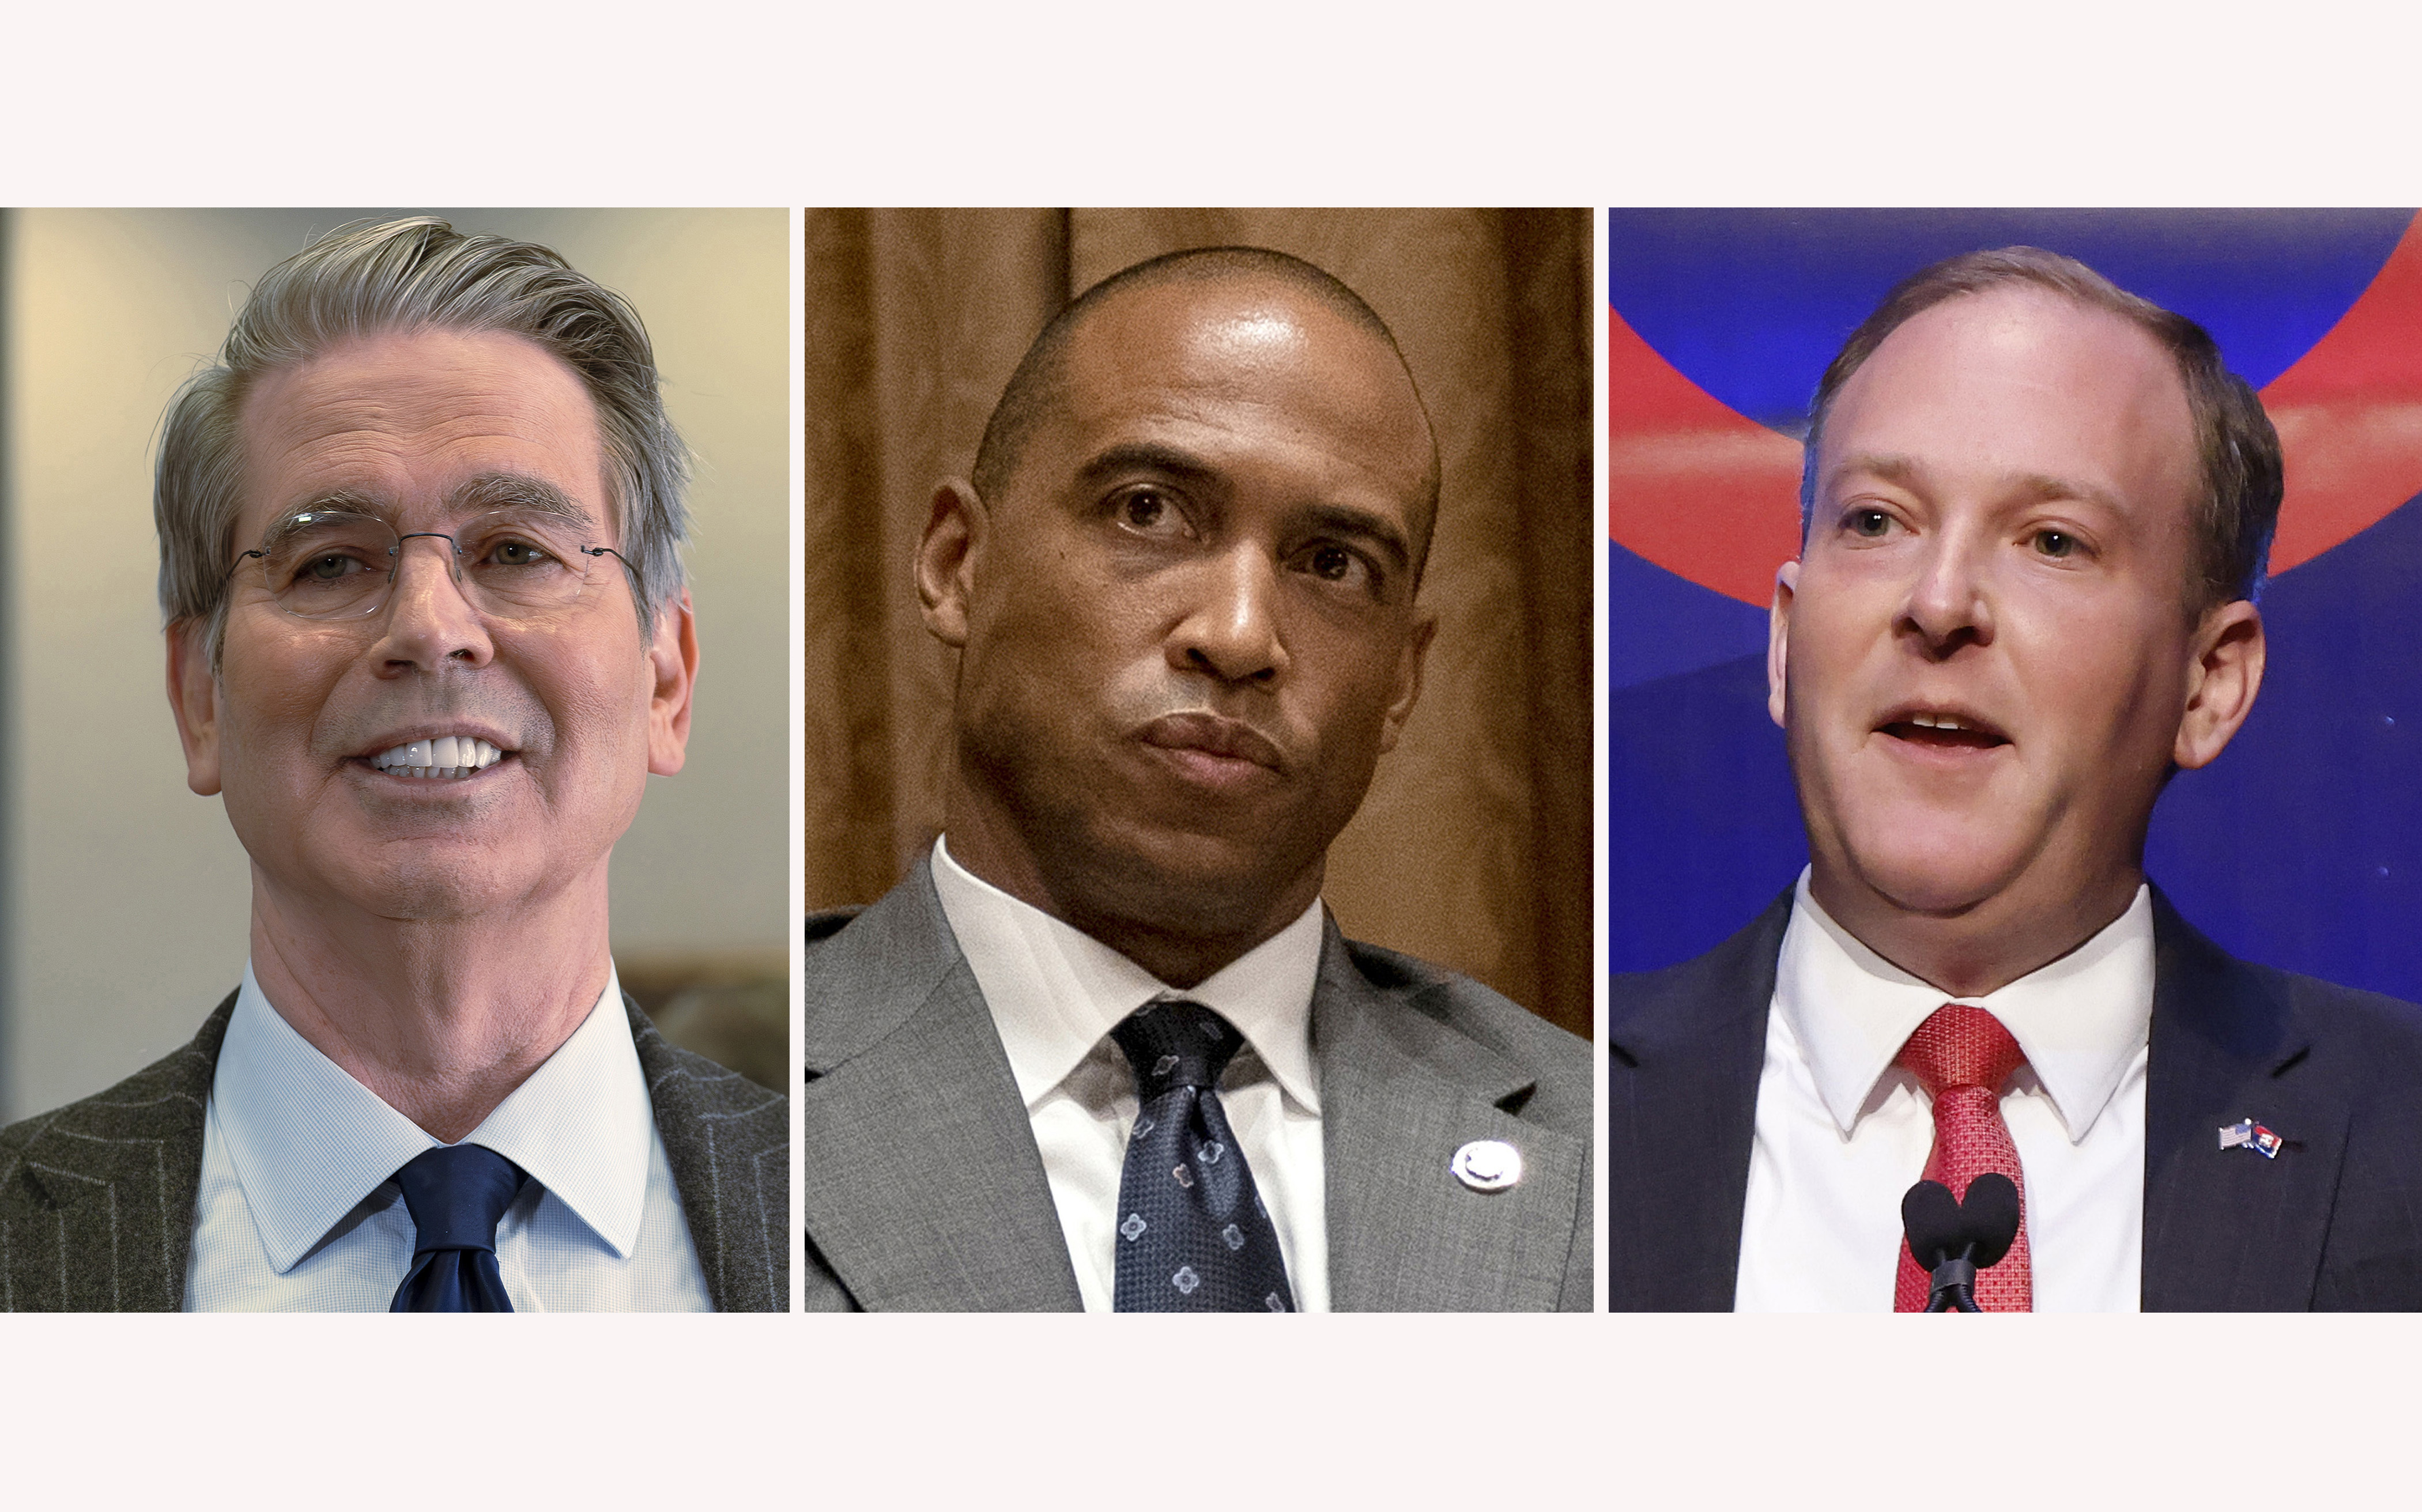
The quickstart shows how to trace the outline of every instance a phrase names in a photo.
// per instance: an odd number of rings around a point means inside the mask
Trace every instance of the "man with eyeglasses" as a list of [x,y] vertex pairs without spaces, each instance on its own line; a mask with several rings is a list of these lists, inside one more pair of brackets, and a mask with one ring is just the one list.
[[543,248],[416,219],[340,227],[267,274],[238,319],[216,365],[185,385],[165,419],[155,489],[169,694],[195,792],[219,795],[252,864],[251,956],[242,982],[186,1049],[100,1096],[0,1132],[0,1307],[236,1310],[780,1310],[787,1307],[787,1099],[665,1043],[620,990],[608,947],[608,862],[650,776],[682,769],[698,647],[682,570],[684,451],[662,409],[651,347],[635,311]]

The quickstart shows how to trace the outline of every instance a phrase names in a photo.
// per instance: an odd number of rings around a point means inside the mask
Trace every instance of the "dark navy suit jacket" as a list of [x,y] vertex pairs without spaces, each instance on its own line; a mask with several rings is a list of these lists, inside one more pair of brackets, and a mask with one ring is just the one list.
[[[2155,889],[2156,986],[2148,1049],[2142,1305],[2151,1311],[2422,1309],[2422,1007],[2234,959],[2186,923]],[[1792,904],[1788,890],[1754,923],[1706,955],[1669,970],[1613,977],[1609,1005],[1608,1202],[1610,1302],[1614,1311],[1729,1310],[1733,1302],[1757,1093],[1779,952]],[[2273,1160],[2246,1147],[2220,1148],[2219,1128],[2251,1116],[2288,1143]]]

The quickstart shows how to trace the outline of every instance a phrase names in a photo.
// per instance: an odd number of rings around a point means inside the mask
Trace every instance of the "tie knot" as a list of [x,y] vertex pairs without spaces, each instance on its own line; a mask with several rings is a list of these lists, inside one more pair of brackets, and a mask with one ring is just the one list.
[[1243,1045],[1242,1036],[1219,1015],[1203,1005],[1184,1000],[1148,1003],[1110,1030],[1111,1036],[1130,1062],[1144,1101],[1174,1087],[1215,1088],[1227,1064]]
[[1946,1090],[1973,1086],[1994,1092],[2026,1059],[2012,1035],[1989,1011],[1971,1005],[1948,1003],[1929,1016],[1908,1039],[1895,1060],[1918,1079],[1932,1098],[1940,1099]]
[[481,1146],[466,1144],[429,1148],[394,1174],[416,1229],[415,1255],[437,1250],[494,1251],[496,1225],[520,1192],[526,1174],[508,1159]]

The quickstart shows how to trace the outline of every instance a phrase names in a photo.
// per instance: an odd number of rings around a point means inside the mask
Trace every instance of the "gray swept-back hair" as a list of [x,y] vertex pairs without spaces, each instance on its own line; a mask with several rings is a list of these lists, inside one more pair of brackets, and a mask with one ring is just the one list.
[[637,311],[622,298],[581,274],[550,248],[495,235],[464,236],[441,220],[424,216],[385,222],[357,221],[333,229],[265,273],[230,329],[215,364],[182,384],[166,412],[155,472],[154,514],[160,547],[159,597],[167,622],[207,621],[211,661],[216,666],[242,500],[239,418],[247,394],[265,374],[313,359],[347,340],[386,332],[500,332],[527,337],[572,367],[597,411],[618,547],[632,568],[642,636],[652,634],[657,610],[684,585],[681,548],[687,536],[688,452],[664,412],[651,343]]

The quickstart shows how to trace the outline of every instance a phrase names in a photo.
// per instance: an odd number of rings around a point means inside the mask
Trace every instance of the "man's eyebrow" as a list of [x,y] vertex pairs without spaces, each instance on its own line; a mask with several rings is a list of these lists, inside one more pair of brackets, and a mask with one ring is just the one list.
[[[2105,488],[2078,479],[2039,473],[2022,473],[2007,475],[1999,491],[2030,502],[2075,500],[2123,512],[2125,503]],[[1922,491],[1927,469],[1915,459],[1900,454],[1867,454],[1846,459],[1833,469],[1832,479],[1854,474],[1866,475],[1914,491]]]
[[261,544],[261,550],[275,550],[289,538],[308,527],[301,522],[307,516],[334,514],[385,520],[387,514],[385,507],[372,496],[353,490],[337,490],[316,495],[294,508],[289,510],[271,527]]
[[[593,528],[597,522],[589,511],[558,487],[542,478],[521,474],[493,473],[477,475],[454,490],[448,500],[451,513],[517,508]],[[394,530],[396,510],[391,502],[355,489],[338,489],[318,493],[288,512],[271,528],[260,549],[272,551],[307,527],[299,522],[307,515],[339,514],[377,520]]]
[[1127,443],[1110,446],[1083,464],[1076,475],[1080,485],[1091,489],[1124,473],[1152,472],[1191,482],[1208,482],[1218,479],[1219,470],[1203,458],[1181,449],[1151,443]]
[[1411,564],[1411,547],[1406,533],[1397,523],[1376,512],[1350,506],[1325,503],[1309,506],[1304,512],[1310,522],[1324,533],[1357,538],[1391,556],[1390,569],[1401,572]]
[[[457,487],[448,498],[450,511],[507,509],[525,509],[594,525],[591,513],[557,486],[539,476],[508,473],[489,473],[477,475]],[[355,489],[338,489],[314,495],[286,514],[287,521],[309,513],[338,513],[375,518],[393,525],[397,511],[393,502]]]
[[1835,477],[1854,474],[1870,475],[1888,483],[1915,490],[1923,476],[1924,469],[1913,458],[1895,454],[1864,454],[1843,460],[1834,470]]
[[454,490],[449,501],[455,509],[521,509],[557,517],[574,522],[594,525],[597,522],[588,510],[560,489],[543,478],[522,474],[490,473],[473,477]]
[[2040,474],[2022,474],[2011,479],[2010,491],[2024,497],[2030,502],[2048,502],[2055,500],[2073,500],[2093,505],[2124,514],[2127,507],[2119,497],[2102,487],[2077,479]]

